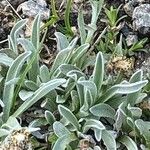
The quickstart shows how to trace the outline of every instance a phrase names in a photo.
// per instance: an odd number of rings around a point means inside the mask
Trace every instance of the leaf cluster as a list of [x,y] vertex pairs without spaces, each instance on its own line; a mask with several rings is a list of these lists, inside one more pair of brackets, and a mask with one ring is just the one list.
[[[148,81],[144,79],[142,70],[139,70],[134,73],[129,80],[125,80],[122,78],[118,83],[112,82],[110,84],[108,76],[105,76],[105,60],[103,52],[96,53],[96,57],[90,57],[88,51],[93,41],[92,39],[97,27],[96,26],[97,21],[104,2],[100,0],[98,1],[91,1],[92,11],[91,25],[85,26],[82,10],[79,11],[78,22],[81,43],[78,43],[78,37],[75,37],[70,40],[68,40],[67,36],[59,32],[55,32],[58,53],[51,68],[40,64],[40,52],[44,39],[40,40],[40,14],[35,18],[32,30],[32,34],[30,39],[19,37],[20,31],[26,24],[26,20],[22,20],[17,23],[12,30],[9,37],[9,49],[0,51],[0,65],[2,66],[0,78],[0,86],[1,90],[0,99],[0,106],[2,109],[0,113],[0,142],[6,141],[8,136],[12,134],[13,131],[24,128],[33,133],[31,138],[43,138],[46,142],[46,146],[40,147],[34,145],[34,148],[46,148],[48,147],[53,150],[77,150],[85,148],[85,147],[90,150],[99,150],[103,149],[114,150],[127,148],[129,150],[138,150],[140,145],[145,145],[145,150],[150,148],[150,122],[144,119],[143,118],[142,110],[139,105],[147,95],[142,89],[147,85]],[[42,109],[41,114],[33,119],[26,128],[21,122],[25,113],[34,107]],[[108,17],[110,28],[117,26],[118,23],[117,16],[119,9],[113,9],[111,6],[111,10],[105,10]],[[122,38],[121,36],[119,44],[115,44],[117,54],[122,54]],[[86,71],[89,67],[93,68],[91,74],[87,74]],[[137,45],[135,44],[131,51],[133,51],[134,47],[140,47],[142,43],[138,43]],[[24,51],[20,55],[19,46],[20,44]],[[41,132],[42,127],[46,127],[46,133]],[[67,19],[66,22],[70,30],[70,28]]]

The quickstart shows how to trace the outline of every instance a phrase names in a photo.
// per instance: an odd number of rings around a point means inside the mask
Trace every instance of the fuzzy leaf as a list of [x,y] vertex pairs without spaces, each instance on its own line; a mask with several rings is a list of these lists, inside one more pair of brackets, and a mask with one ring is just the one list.
[[123,136],[120,138],[119,137],[119,142],[120,142],[125,145],[128,150],[138,150],[138,148],[135,142],[128,136],[125,135]]
[[14,60],[6,55],[5,53],[0,53],[0,65],[11,66],[11,64],[12,64]]
[[114,54],[116,54],[118,56],[122,57],[123,56],[123,52],[122,41],[122,35],[121,33],[119,43],[116,45]]
[[41,107],[46,109],[47,110],[51,111],[49,112],[54,112],[57,108],[55,101],[51,100],[53,99],[47,98],[41,103]]
[[51,91],[58,87],[59,86],[66,82],[66,80],[64,79],[56,79],[52,80],[48,82],[43,84],[39,89],[35,91],[32,98],[28,100],[25,101],[16,111],[13,115],[15,117],[16,117],[25,111],[29,108],[39,100]]
[[[28,57],[29,57],[31,53],[30,52],[26,52],[22,54],[15,59],[9,69],[7,73],[6,79],[5,82],[8,82],[13,79],[18,77],[19,73]],[[12,104],[13,104],[13,98],[15,85],[13,84],[11,85],[6,85],[4,86],[3,99],[4,105],[5,105],[3,109],[3,113],[4,113],[3,117],[5,121],[8,119]]]
[[36,53],[36,49],[33,44],[32,42],[27,39],[23,38],[20,38],[16,41],[18,41],[18,45],[19,43],[23,48],[25,51],[30,51],[35,54]]
[[46,126],[48,124],[46,119],[43,117],[44,118],[40,117],[42,118],[35,119],[31,122],[29,126],[32,128],[38,128],[36,127]]
[[5,124],[2,125],[2,128],[6,127],[10,128],[8,129],[11,130],[16,129],[16,130],[21,128],[21,126],[18,121],[15,117],[12,117],[10,116]]
[[33,23],[32,31],[31,40],[36,50],[37,49],[38,49],[40,45],[39,46],[40,40],[40,21],[41,17],[40,14],[36,16]]
[[95,101],[97,94],[97,89],[95,84],[91,81],[88,81],[84,80],[82,81],[78,81],[78,84],[80,84],[84,87],[84,91],[88,90],[91,94],[93,98],[93,103]]
[[86,43],[87,44],[84,44],[79,47],[75,50],[73,54],[70,62],[73,64],[77,63],[87,51],[88,47],[89,49],[90,44]]
[[36,83],[30,80],[26,80],[25,82],[25,86],[29,89],[33,91],[34,91],[38,89],[38,85],[36,85]]
[[132,115],[133,118],[134,116],[137,120],[137,117],[139,119],[142,115],[142,110],[138,107],[131,107],[130,104],[128,104],[127,109],[129,110]]
[[71,105],[72,107],[72,111],[76,111],[79,110],[79,97],[77,91],[73,90],[71,92],[71,97],[72,101]]
[[123,102],[118,106],[118,109],[116,113],[116,120],[115,125],[114,125],[117,130],[119,131],[120,130],[125,119],[126,115],[124,111],[125,106],[126,108],[126,104],[127,103]]
[[100,150],[102,149],[98,146],[94,146],[94,150]]
[[80,108],[80,116],[84,117],[82,116],[88,116],[89,114],[89,109],[91,105],[93,102],[93,98],[91,92],[89,90],[85,90],[84,92],[85,94],[84,99],[85,97],[84,102],[83,106]]
[[20,78],[15,78],[7,82],[5,82],[5,84],[6,86],[18,84],[16,83],[18,82]]
[[82,9],[79,9],[78,18],[78,22],[77,20],[78,24],[79,30],[81,38],[81,44],[84,44],[86,39],[86,33],[84,20],[83,13]]
[[90,119],[86,121],[84,128],[84,132],[88,131],[90,128],[95,128],[100,130],[104,130],[105,128],[105,126],[99,121],[94,119]]
[[38,70],[40,70],[39,67],[39,49],[36,49],[31,41],[28,40],[23,38],[19,38],[21,39],[18,39],[18,41],[24,49],[26,51],[31,51],[32,53],[29,60],[28,61],[28,67],[29,67],[31,68],[28,73],[29,75],[29,79],[35,82],[37,78],[37,75],[38,77],[40,71]]
[[60,104],[65,103],[66,100],[64,96],[57,95],[56,99],[56,103]]
[[80,72],[82,71],[75,70],[71,70],[73,71],[69,71],[67,74],[67,76],[75,80],[76,82],[77,80],[78,79],[81,77],[84,77],[85,76],[84,73]]
[[[80,107],[82,107],[84,103],[84,89],[82,85],[78,84],[76,85],[79,98],[80,102]],[[86,79],[84,77],[80,77],[78,81],[81,81]]]
[[27,20],[21,20],[19,21],[18,21],[14,27],[12,29],[10,33],[10,36],[8,36],[9,44],[9,48],[13,50],[16,54],[18,54],[17,45],[17,40],[19,32],[27,22]]
[[58,109],[61,115],[65,118],[73,125],[75,129],[79,131],[80,129],[79,123],[77,119],[71,111],[67,108],[61,105],[60,106],[59,104]]
[[[128,94],[127,99],[127,103],[131,105],[132,106],[136,105],[135,104],[137,99],[138,99],[140,92],[140,90],[134,93]],[[137,81],[142,81],[142,78],[143,74],[142,70],[140,70],[138,71],[132,75],[132,76],[129,82],[132,83],[139,82]]]
[[6,136],[10,134],[10,132],[8,130],[4,129],[0,129],[0,138],[4,136]]
[[91,24],[86,27],[90,26],[89,27],[87,30],[88,30],[87,38],[86,36],[86,41],[84,41],[88,43],[91,42],[92,39],[95,31],[96,31],[97,27],[96,23],[97,23],[98,18],[103,5],[104,0],[95,1],[91,0],[90,1],[92,8],[92,13]]
[[126,119],[128,125],[133,129],[135,128],[134,121],[132,118],[128,117]]
[[65,150],[68,144],[73,141],[77,139],[76,138],[73,134],[68,134],[70,135],[65,135],[59,138],[58,139],[54,145],[53,149],[51,150]]
[[68,47],[59,52],[55,59],[55,60],[51,68],[50,75],[51,78],[53,74],[54,75],[57,69],[59,69],[59,66],[63,64],[67,63],[68,59],[68,56],[70,60],[70,55],[75,47],[76,46],[77,38],[76,38],[74,39],[70,42],[70,43]]
[[150,145],[150,122],[141,120],[142,119],[139,119],[135,121],[135,124],[137,128],[140,132],[141,135],[145,138],[147,145]]
[[115,95],[118,94],[129,94],[134,93],[138,91],[144,87],[147,83],[149,81],[145,80],[143,81],[141,81],[133,83],[128,84],[124,83],[116,85],[115,85],[109,89],[100,97],[99,102],[105,102]]
[[22,90],[19,92],[19,97],[24,101],[31,97],[32,95],[33,97],[34,92],[30,91]]
[[6,54],[6,55],[14,60],[17,56],[17,54],[15,52],[8,48],[2,48],[1,50],[0,48],[0,53],[2,53]]
[[94,1],[89,0],[91,1],[90,2],[92,6],[92,21],[90,22],[95,23],[96,23],[97,20],[103,6],[104,0]]
[[100,117],[108,117],[114,119],[115,119],[115,113],[116,113],[114,109],[110,106],[108,104],[100,103],[102,104],[98,104],[90,108],[90,112],[94,115]]
[[95,128],[93,129],[94,131],[95,137],[97,141],[100,141],[102,137],[102,130],[100,130]]
[[107,150],[116,150],[117,149],[116,146],[116,142],[114,137],[109,131],[105,130],[103,130],[102,133],[102,140],[103,140],[105,145],[107,148]]
[[50,79],[49,74],[50,76],[49,71],[49,70],[47,66],[43,65],[40,67],[40,77],[43,83],[45,83],[49,81]]
[[66,36],[59,32],[55,32],[55,34],[57,41],[57,50],[60,51],[65,49],[69,46],[69,42]]
[[100,51],[97,55],[95,66],[93,73],[93,80],[96,85],[98,93],[99,93],[103,82],[104,74],[104,63],[103,56],[101,52]]
[[59,68],[61,72],[65,75],[69,72],[73,70],[81,71],[78,69],[78,68],[70,64],[62,64]]
[[55,123],[54,121],[53,127],[54,133],[59,137],[61,137],[65,135],[69,135],[70,133],[70,131],[60,122],[56,121]]
[[97,140],[98,141],[102,140],[101,139],[102,134],[102,130],[105,130],[105,126],[99,121],[94,119],[91,119],[87,120],[84,126],[83,131],[83,132],[87,132],[89,129],[93,129],[94,131],[95,137]]
[[70,92],[74,89],[76,84],[74,80],[75,79],[69,78],[67,82],[67,86],[66,84],[64,99],[65,97],[66,99],[70,96]]
[[53,114],[54,113],[52,113],[49,111],[45,111],[45,117],[47,121],[51,126],[55,121],[56,120]]

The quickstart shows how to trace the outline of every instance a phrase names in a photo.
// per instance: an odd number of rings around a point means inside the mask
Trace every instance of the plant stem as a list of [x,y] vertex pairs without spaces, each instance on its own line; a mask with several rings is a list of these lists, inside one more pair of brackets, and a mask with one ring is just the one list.
[[70,12],[71,8],[72,0],[68,0],[67,2],[65,14],[65,18],[64,19],[66,28],[68,32],[71,36],[74,35],[74,34],[71,28],[70,21]]
[[47,26],[51,26],[59,20],[59,16],[58,16],[55,4],[55,0],[51,0],[51,1],[52,15],[50,20],[43,25],[40,30],[44,30],[42,29],[49,27]]
[[52,16],[51,19],[52,20],[50,20],[43,25],[40,30],[42,30],[48,27],[53,25],[53,24],[57,22],[58,18],[57,18],[54,16]]
[[55,0],[51,0],[52,13],[56,18],[59,18],[57,13],[55,4]]

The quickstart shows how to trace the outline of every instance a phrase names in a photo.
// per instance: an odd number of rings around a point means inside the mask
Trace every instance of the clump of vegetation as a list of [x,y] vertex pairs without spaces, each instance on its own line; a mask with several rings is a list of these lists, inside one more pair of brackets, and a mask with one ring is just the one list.
[[[142,109],[141,104],[147,97],[149,87],[147,86],[149,81],[143,78],[143,70],[138,70],[133,73],[130,78],[126,79],[122,76],[115,78],[110,78],[115,74],[108,75],[106,69],[109,64],[110,69],[114,71],[129,72],[131,66],[133,70],[132,58],[127,58],[130,50],[134,52],[136,48],[142,47],[145,41],[140,41],[127,50],[122,46],[122,36],[117,41],[118,31],[118,22],[125,17],[117,19],[119,9],[110,8],[110,10],[105,9],[108,19],[108,27],[107,31],[100,34],[99,40],[99,45],[95,46],[100,51],[93,55],[93,44],[95,44],[93,37],[97,29],[97,20],[103,6],[103,1],[90,1],[92,9],[92,16],[90,25],[85,25],[82,7],[79,11],[78,18],[79,37],[76,36],[72,38],[73,34],[69,20],[69,14],[71,2],[68,0],[68,8],[65,13],[66,17],[65,24],[66,35],[59,32],[55,32],[58,53],[50,69],[45,65],[40,63],[40,53],[45,38],[45,34],[41,38],[40,29],[40,15],[36,16],[33,25],[31,38],[20,37],[20,31],[26,24],[26,20],[18,21],[8,37],[9,48],[0,51],[0,63],[1,67],[0,74],[0,85],[1,89],[0,98],[0,142],[1,144],[0,149],[29,149],[76,150],[81,150],[85,149],[92,150],[98,150],[102,149],[113,150],[121,149],[136,150],[140,148],[147,150],[150,148],[150,123]],[[109,61],[104,57],[108,52],[111,57]],[[53,12],[58,20],[54,4],[53,6]],[[27,114],[32,114],[30,119],[28,121]],[[34,114],[36,111],[38,115]]]

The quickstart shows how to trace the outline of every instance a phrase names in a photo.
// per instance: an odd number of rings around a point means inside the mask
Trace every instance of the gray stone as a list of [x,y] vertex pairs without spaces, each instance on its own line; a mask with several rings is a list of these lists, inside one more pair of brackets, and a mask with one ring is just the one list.
[[142,63],[141,69],[143,70],[144,77],[148,77],[150,80],[150,56],[146,58],[145,59]]
[[41,14],[41,18],[42,20],[46,20],[49,19],[50,15],[50,9],[49,9],[46,7],[47,5],[45,1],[46,0],[29,0],[23,3],[18,6],[17,11],[18,11],[22,10],[23,14],[30,17],[34,17],[33,18],[39,13]]
[[127,3],[126,3],[123,8],[125,9],[123,10],[127,13],[125,14],[129,15],[131,18],[134,10],[134,6],[132,1],[131,1]]
[[0,8],[4,9],[4,7],[5,7],[9,4],[4,0],[2,0],[0,3]]
[[141,4],[141,5],[137,7],[134,9],[132,17],[133,21],[133,28],[135,31],[139,31],[140,33],[145,35],[146,34],[150,34],[150,4]]
[[138,36],[136,34],[130,33],[129,34],[126,39],[127,46],[131,46],[137,42],[138,42]]
[[150,3],[150,0],[125,0],[125,4],[123,8],[124,8],[124,10],[128,16],[129,15],[131,18],[133,13],[133,12],[136,7],[142,5],[142,4],[146,4]]

